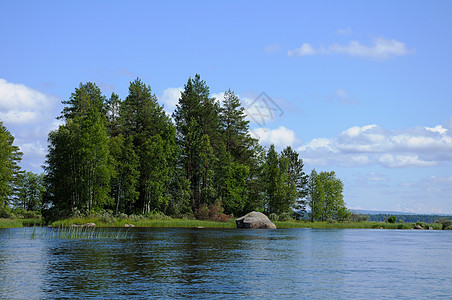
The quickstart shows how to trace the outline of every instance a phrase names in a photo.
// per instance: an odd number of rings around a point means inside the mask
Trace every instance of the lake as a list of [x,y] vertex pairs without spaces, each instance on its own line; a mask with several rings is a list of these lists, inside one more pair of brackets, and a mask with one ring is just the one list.
[[[452,231],[381,230],[339,229],[288,229],[268,230],[133,228],[120,238],[62,239],[44,235],[31,239],[33,227],[12,229],[0,229],[0,298],[16,299],[93,298],[191,298],[202,299],[221,298],[268,299],[272,298],[303,299],[316,299],[431,298],[444,299],[452,296]],[[41,228],[45,231],[53,229]]]

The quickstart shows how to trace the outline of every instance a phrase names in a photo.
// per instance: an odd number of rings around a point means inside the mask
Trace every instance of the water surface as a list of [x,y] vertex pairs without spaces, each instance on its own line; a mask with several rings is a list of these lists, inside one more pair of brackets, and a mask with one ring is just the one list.
[[307,298],[326,299],[415,298],[444,299],[452,295],[452,231],[377,230],[341,229],[336,230],[314,229],[245,230],[227,229],[194,229],[132,228],[127,238],[69,239],[60,239],[48,237],[31,238],[32,228],[0,229],[0,298],[26,299],[63,298],[192,298],[200,299],[215,298],[285,298],[294,299]]

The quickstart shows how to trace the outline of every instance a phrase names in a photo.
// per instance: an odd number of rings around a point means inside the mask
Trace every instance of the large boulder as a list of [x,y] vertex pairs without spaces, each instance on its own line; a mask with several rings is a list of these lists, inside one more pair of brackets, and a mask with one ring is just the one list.
[[262,229],[276,229],[276,225],[272,222],[270,220],[265,214],[258,212],[253,211],[237,219],[236,220],[237,228],[241,228]]

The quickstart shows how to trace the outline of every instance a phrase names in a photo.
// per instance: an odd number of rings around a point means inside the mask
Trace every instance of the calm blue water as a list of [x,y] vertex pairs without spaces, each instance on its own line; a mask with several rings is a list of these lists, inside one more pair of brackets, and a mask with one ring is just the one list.
[[107,238],[79,240],[67,240],[52,238],[31,238],[31,228],[16,229],[0,229],[0,298],[24,299],[61,298],[189,298],[203,299],[210,298],[233,298],[346,299],[402,298],[411,299],[450,299],[452,292],[452,231],[376,230],[324,230],[306,229],[252,230],[218,229],[134,229],[129,232],[129,237],[117,239]]

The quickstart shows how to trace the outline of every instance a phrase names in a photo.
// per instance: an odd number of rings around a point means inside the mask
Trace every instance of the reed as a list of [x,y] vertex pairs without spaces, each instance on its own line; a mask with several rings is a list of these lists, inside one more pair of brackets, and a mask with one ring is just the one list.
[[82,227],[84,226],[76,227],[54,227],[50,228],[46,227],[38,227],[34,226],[30,234],[30,239],[120,239],[132,237],[128,229],[114,229],[98,228]]

